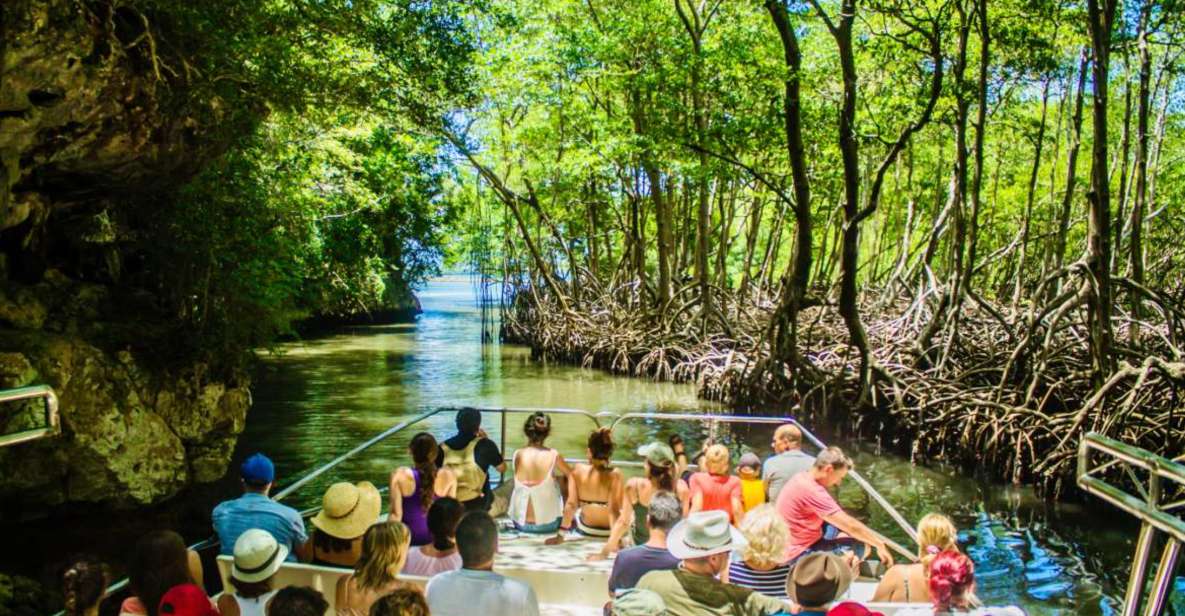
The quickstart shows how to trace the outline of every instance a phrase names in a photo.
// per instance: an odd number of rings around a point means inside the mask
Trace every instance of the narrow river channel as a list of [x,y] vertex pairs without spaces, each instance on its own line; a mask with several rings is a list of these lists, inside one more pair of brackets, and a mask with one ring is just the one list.
[[[255,378],[254,403],[235,460],[254,450],[267,451],[276,461],[282,485],[330,460],[373,435],[420,412],[442,406],[559,407],[598,412],[707,412],[721,407],[697,399],[693,386],[654,382],[531,360],[527,348],[508,345],[482,345],[474,289],[466,277],[434,279],[420,295],[424,311],[415,324],[360,328],[327,337],[282,346],[277,354],[266,358]],[[1122,592],[1136,529],[1134,522],[1103,503],[1049,504],[1034,497],[1031,491],[979,481],[946,468],[920,468],[872,443],[855,443],[840,438],[836,443],[855,453],[859,470],[911,521],[932,510],[951,514],[960,528],[965,549],[976,559],[980,595],[986,602],[1020,604],[1032,614],[1110,614]],[[452,413],[434,416],[345,463],[293,495],[290,500],[299,507],[316,505],[325,487],[334,481],[367,479],[381,486],[390,469],[406,460],[406,443],[421,428],[442,437],[453,430]],[[699,426],[681,422],[632,423],[619,433],[618,459],[632,459],[632,448],[646,439],[679,431],[693,449],[704,436]],[[841,503],[906,546],[907,536],[849,480],[841,489]],[[569,456],[582,456],[591,421],[581,416],[556,417],[551,444]],[[770,429],[735,429],[715,436],[765,454],[770,446]],[[506,445],[511,451],[522,444],[521,416],[510,415],[506,424]],[[503,437],[500,417],[488,413],[484,426],[496,441]],[[827,441],[837,431],[815,425],[819,436]]]

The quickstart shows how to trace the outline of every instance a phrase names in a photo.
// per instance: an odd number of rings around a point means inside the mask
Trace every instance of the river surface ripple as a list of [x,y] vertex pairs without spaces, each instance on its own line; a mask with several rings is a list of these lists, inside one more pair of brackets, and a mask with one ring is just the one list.
[[[265,450],[276,461],[281,486],[400,421],[439,406],[558,407],[600,411],[700,412],[720,410],[720,406],[697,399],[694,387],[611,375],[604,372],[534,361],[524,346],[480,344],[480,319],[473,285],[464,277],[433,279],[419,295],[424,311],[413,324],[356,328],[341,334],[285,345],[264,360],[255,377],[254,404],[236,452],[236,462],[252,451]],[[977,562],[978,595],[989,604],[1020,604],[1032,614],[1112,614],[1126,578],[1137,527],[1127,516],[1096,500],[1083,504],[1049,504],[1035,498],[1029,490],[993,484],[958,474],[949,468],[919,467],[876,444],[839,439],[834,441],[854,454],[859,470],[912,522],[931,510],[945,512],[956,521],[964,548]],[[406,445],[420,428],[442,437],[453,431],[453,415],[441,414],[397,435],[329,473],[292,496],[293,505],[316,506],[325,488],[334,481],[366,479],[382,486],[391,468],[406,462]],[[684,421],[626,425],[616,433],[619,459],[632,459],[631,449],[650,438],[680,431],[692,450],[706,434]],[[908,546],[906,535],[849,480],[841,489],[841,503],[883,532]],[[582,456],[591,423],[584,417],[555,417],[551,444],[570,457]],[[765,456],[768,452],[772,431],[765,427],[723,429],[714,436],[735,446],[741,443]],[[507,419],[506,442],[509,450],[522,446],[521,414]],[[503,435],[497,415],[486,415],[485,428],[497,442]],[[815,426],[821,436],[836,434],[826,426]],[[1185,611],[1177,593],[1177,614]]]

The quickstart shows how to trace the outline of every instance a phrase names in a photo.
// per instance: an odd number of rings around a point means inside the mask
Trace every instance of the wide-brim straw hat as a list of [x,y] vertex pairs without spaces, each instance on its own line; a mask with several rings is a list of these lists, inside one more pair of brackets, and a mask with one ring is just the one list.
[[378,520],[382,505],[380,493],[372,483],[363,481],[356,484],[344,482],[333,484],[326,492],[323,498],[323,507],[311,521],[316,528],[335,538],[349,540],[362,536],[368,528]]
[[787,595],[797,604],[809,607],[823,607],[841,597],[848,589],[852,581],[853,573],[843,559],[829,552],[813,552],[800,557],[787,577]]
[[693,513],[674,527],[668,534],[667,543],[668,551],[678,559],[695,559],[742,549],[747,546],[748,542],[740,531],[731,525],[728,513],[716,510]]
[[280,544],[268,531],[260,529],[251,529],[241,534],[233,547],[234,559],[231,572],[231,577],[245,583],[261,582],[273,576],[283,564],[289,553],[288,547]]

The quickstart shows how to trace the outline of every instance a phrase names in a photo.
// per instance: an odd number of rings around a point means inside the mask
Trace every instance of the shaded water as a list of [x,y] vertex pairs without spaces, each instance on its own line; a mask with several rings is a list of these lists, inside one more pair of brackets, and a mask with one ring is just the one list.
[[[561,407],[621,413],[631,411],[713,411],[721,407],[696,399],[694,387],[614,376],[602,372],[533,361],[524,347],[480,344],[480,322],[470,281],[462,277],[433,280],[420,295],[424,311],[415,324],[354,329],[344,334],[282,346],[279,354],[266,359],[255,378],[254,402],[235,462],[254,450],[264,450],[277,462],[280,486],[313,469],[382,430],[421,411],[441,406]],[[1053,505],[1037,500],[1030,491],[978,481],[943,468],[919,468],[871,443],[855,443],[840,439],[834,442],[853,452],[860,471],[911,521],[930,511],[944,511],[958,523],[966,550],[976,561],[980,596],[988,602],[1020,604],[1034,614],[1110,614],[1124,583],[1136,530],[1131,519],[1101,503]],[[421,428],[444,438],[454,430],[452,414],[441,414],[397,435],[292,495],[291,503],[303,507],[317,504],[325,487],[334,481],[367,479],[382,486],[390,469],[407,461],[405,450],[411,436]],[[632,459],[631,449],[646,439],[679,431],[693,450],[704,436],[699,426],[680,421],[629,425],[618,431],[618,459]],[[906,535],[849,480],[841,489],[841,503],[906,546]],[[555,416],[551,444],[569,456],[582,456],[591,423],[584,417]],[[714,437],[732,444],[742,443],[765,456],[772,434],[766,427],[722,428]],[[506,444],[511,451],[523,443],[520,414],[507,419]],[[487,415],[484,426],[496,443],[503,435],[497,415]],[[826,440],[837,431],[818,426],[819,435]]]

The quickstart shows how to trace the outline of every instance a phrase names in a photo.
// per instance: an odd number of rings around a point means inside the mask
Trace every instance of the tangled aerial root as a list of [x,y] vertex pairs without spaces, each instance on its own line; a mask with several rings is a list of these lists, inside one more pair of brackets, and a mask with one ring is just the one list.
[[[545,294],[521,292],[503,320],[503,338],[528,345],[542,358],[655,379],[695,383],[701,396],[736,406],[802,404],[805,408],[844,413],[856,424],[889,430],[911,445],[909,453],[916,460],[936,459],[981,468],[1008,481],[1035,484],[1053,496],[1071,486],[1080,435],[1091,430],[1173,458],[1185,449],[1185,412],[1177,389],[1185,385],[1185,364],[1177,347],[1179,315],[1173,308],[1148,300],[1161,319],[1140,321],[1140,346],[1117,346],[1118,367],[1100,387],[1092,383],[1083,305],[1074,289],[1024,310],[992,304],[978,297],[964,303],[927,349],[917,344],[933,318],[931,302],[901,293],[865,293],[880,300],[862,305],[874,363],[869,403],[858,405],[859,356],[847,344],[847,330],[835,310],[824,304],[800,313],[798,346],[803,360],[797,367],[772,357],[765,336],[775,300],[759,294],[742,295],[716,290],[715,304],[728,329],[699,315],[694,300],[679,304],[680,292],[665,309],[648,308],[633,285],[614,289],[586,287],[567,311]],[[1127,340],[1131,320],[1120,314],[1114,320],[1116,340]]]

